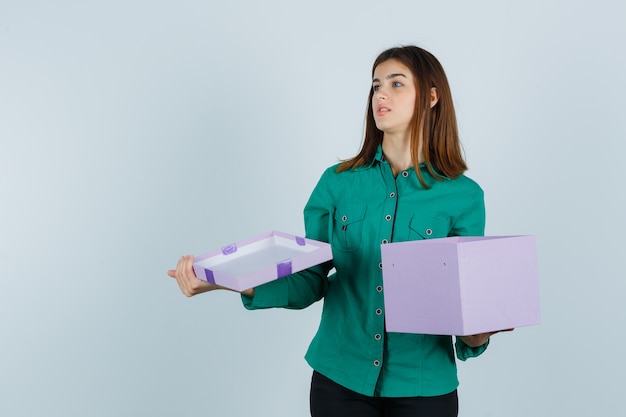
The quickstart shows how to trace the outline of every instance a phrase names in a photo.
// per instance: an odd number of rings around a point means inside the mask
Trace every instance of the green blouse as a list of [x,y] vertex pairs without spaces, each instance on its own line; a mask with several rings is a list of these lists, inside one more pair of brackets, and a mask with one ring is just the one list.
[[[304,210],[306,237],[332,244],[333,261],[257,287],[253,298],[241,296],[246,309],[278,307],[301,309],[323,298],[324,304],[320,326],[306,354],[306,360],[313,369],[347,388],[364,395],[393,397],[442,395],[453,391],[458,385],[452,337],[386,332],[380,245],[385,243],[463,235],[474,236],[484,235],[485,214],[483,192],[475,182],[464,176],[438,181],[431,176],[424,165],[420,166],[424,179],[431,188],[422,187],[412,167],[395,177],[380,148],[371,165],[338,173],[336,165],[326,170],[314,190]],[[472,349],[456,338],[456,356],[461,360],[480,355],[488,345]],[[327,276],[333,265],[337,271]]]

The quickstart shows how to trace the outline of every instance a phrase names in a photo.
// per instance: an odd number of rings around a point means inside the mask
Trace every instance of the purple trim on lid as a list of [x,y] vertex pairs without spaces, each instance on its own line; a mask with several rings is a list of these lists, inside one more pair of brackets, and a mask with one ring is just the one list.
[[228,245],[221,248],[222,254],[225,255],[229,255],[236,252],[237,250],[237,244],[235,243]]
[[215,281],[213,271],[205,268],[205,275],[207,282],[212,283],[210,284],[215,284]]
[[292,272],[292,264],[291,259],[287,259],[287,260],[280,262],[277,263],[277,278],[281,278],[285,276],[290,275]]
[[305,246],[306,244],[305,239],[302,237],[297,236],[295,237],[296,243],[300,246]]

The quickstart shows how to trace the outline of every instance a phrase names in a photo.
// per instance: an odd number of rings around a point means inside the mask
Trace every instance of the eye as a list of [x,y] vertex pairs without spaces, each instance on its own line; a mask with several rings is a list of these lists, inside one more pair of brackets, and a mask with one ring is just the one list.
[[372,89],[374,90],[372,91],[378,91],[380,89],[380,85],[373,85]]
[[402,83],[398,81],[394,81],[393,84],[394,87],[400,87],[404,85]]

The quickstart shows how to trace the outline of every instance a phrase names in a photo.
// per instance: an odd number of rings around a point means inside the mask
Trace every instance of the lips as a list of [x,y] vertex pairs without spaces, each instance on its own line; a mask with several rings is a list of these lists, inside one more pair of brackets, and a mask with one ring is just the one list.
[[388,107],[382,105],[378,105],[376,109],[376,114],[380,116],[381,116],[391,111]]

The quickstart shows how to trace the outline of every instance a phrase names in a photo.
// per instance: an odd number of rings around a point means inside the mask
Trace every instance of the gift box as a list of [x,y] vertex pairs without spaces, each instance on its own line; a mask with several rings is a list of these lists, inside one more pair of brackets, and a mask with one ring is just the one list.
[[480,237],[456,237],[393,243],[381,245],[384,289],[386,331],[395,332],[446,335],[470,335],[531,325],[540,324],[540,308],[535,237],[531,236],[486,236]]
[[193,268],[196,275],[199,279],[216,284],[238,291],[242,291],[305,269],[332,259],[332,252],[329,244],[276,231],[272,231],[235,243],[228,245],[216,250],[194,258]]

